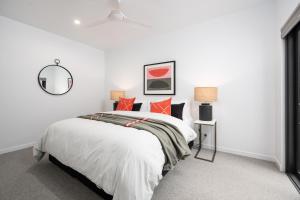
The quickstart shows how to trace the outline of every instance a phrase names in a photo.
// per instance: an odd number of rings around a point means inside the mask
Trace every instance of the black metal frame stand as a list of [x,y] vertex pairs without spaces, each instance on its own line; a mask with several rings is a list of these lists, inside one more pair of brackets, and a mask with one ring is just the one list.
[[[215,157],[217,150],[217,122],[215,122],[214,125],[206,124],[199,124],[199,145],[198,150],[194,157],[194,158],[210,162],[214,162]],[[198,156],[198,155],[200,152],[202,148],[202,125],[210,126],[214,126],[215,127],[214,130],[214,152],[211,160],[199,157]]]

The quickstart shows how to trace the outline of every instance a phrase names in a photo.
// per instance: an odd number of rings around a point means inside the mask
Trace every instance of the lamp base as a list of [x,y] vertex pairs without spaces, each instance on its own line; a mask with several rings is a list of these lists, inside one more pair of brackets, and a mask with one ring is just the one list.
[[202,103],[199,107],[199,119],[203,121],[211,121],[212,119],[212,106],[208,103]]

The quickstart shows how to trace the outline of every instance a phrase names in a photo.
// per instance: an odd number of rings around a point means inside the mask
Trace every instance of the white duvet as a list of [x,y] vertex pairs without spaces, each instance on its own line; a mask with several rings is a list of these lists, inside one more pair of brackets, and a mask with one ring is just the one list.
[[[37,159],[41,159],[44,153],[48,153],[52,155],[62,163],[74,169],[84,175],[107,193],[113,195],[113,200],[150,200],[154,189],[158,184],[162,176],[162,171],[165,161],[165,157],[159,140],[152,134],[146,131],[116,125],[97,121],[78,118],[73,118],[57,122],[48,127],[39,143],[34,146],[34,155]],[[136,112],[114,111],[110,113],[141,117],[146,117],[165,121],[174,125],[181,131],[187,142],[194,140],[196,138],[196,134],[193,129],[180,120],[173,117],[161,114],[145,112]]]

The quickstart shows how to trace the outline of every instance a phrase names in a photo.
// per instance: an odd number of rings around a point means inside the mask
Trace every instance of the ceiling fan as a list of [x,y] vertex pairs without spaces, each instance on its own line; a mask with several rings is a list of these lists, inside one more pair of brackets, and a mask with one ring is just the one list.
[[87,25],[87,27],[92,28],[109,22],[116,21],[124,23],[131,24],[139,26],[146,28],[150,28],[151,26],[127,17],[120,8],[121,0],[110,0],[112,9],[106,18],[98,20],[92,23]]

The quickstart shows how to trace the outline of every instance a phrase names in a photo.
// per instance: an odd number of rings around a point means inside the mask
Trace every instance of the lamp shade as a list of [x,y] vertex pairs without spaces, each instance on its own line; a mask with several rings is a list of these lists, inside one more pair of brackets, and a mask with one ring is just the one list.
[[114,91],[111,91],[111,100],[119,101],[120,96],[121,97],[125,97],[125,91],[116,90],[112,90]]
[[194,99],[195,101],[204,102],[213,102],[217,100],[217,87],[195,87],[194,90]]

